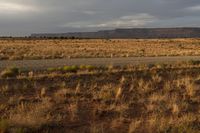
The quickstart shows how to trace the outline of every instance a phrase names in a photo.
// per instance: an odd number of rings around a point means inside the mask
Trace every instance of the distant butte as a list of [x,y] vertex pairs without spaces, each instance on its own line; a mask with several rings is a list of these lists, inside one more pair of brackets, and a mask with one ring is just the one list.
[[107,30],[103,30],[95,32],[79,32],[61,33],[47,33],[35,34],[31,34],[31,36],[29,37],[38,38],[77,38],[100,39],[147,39],[166,38],[199,38],[200,36],[200,28],[188,28],[182,27],[184,28],[141,28],[123,29]]

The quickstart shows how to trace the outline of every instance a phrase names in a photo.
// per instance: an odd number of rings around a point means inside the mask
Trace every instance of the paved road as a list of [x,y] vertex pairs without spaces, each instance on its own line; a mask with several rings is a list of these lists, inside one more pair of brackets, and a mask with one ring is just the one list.
[[119,58],[91,58],[73,59],[59,59],[41,60],[28,60],[10,61],[11,60],[0,61],[0,69],[3,69],[7,67],[15,66],[19,68],[31,69],[36,70],[43,70],[43,69],[60,67],[68,65],[87,65],[100,66],[111,65],[116,66],[133,65],[143,64],[160,63],[173,63],[179,61],[199,60],[200,60],[200,56],[175,56],[173,57],[137,57]]

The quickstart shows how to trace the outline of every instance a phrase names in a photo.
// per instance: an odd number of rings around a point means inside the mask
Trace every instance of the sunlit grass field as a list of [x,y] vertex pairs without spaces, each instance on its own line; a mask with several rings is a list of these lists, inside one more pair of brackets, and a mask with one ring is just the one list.
[[153,56],[193,56],[200,55],[200,39],[140,39],[124,40],[120,39],[116,40],[103,39],[105,40],[97,39],[68,39],[64,40],[56,39],[39,40],[29,39],[0,39],[0,60],[11,60],[34,59],[46,59],[69,58],[83,58],[106,57],[130,57]]

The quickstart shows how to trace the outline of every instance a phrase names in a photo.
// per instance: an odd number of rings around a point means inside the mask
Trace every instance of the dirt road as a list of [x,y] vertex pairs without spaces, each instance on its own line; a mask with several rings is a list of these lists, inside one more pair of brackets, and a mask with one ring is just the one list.
[[200,60],[200,56],[175,56],[173,57],[139,57],[119,58],[92,58],[72,59],[60,59],[40,60],[26,60],[12,61],[10,60],[0,61],[0,69],[3,69],[7,67],[11,67],[13,66],[24,69],[43,70],[49,68],[53,68],[65,66],[70,65],[86,65],[101,66],[105,66],[110,65],[117,66],[132,65],[143,64],[162,63],[172,63],[180,61],[199,60]]

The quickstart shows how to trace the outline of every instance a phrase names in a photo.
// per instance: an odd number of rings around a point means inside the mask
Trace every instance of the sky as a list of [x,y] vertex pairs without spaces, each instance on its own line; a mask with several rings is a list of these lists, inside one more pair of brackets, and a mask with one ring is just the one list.
[[111,29],[122,28],[145,28],[168,27],[200,27],[200,0],[0,0],[0,36],[22,36],[29,35],[32,33],[56,33],[92,31]]

